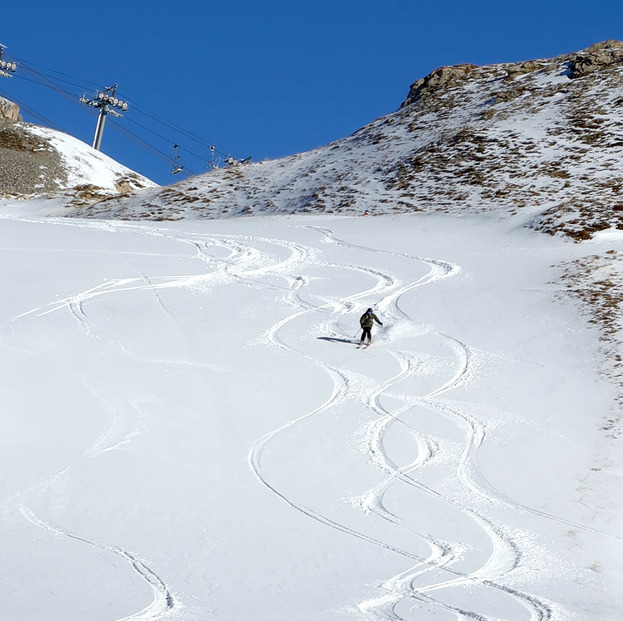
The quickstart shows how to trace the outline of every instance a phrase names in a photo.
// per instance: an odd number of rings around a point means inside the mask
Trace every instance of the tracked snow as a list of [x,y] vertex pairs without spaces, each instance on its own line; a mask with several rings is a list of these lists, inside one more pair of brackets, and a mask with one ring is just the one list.
[[[239,219],[168,224],[13,217],[1,220],[2,284],[6,300],[0,325],[3,411],[0,531],[7,548],[0,574],[5,588],[3,615],[10,619],[61,621],[248,619],[485,619],[559,621],[620,618],[623,538],[617,439],[601,426],[617,392],[599,372],[599,338],[568,298],[557,300],[559,269],[550,266],[583,256],[584,247],[484,217],[415,216],[372,218],[303,217]],[[385,326],[373,328],[373,347],[359,352],[355,346],[359,314],[372,305]],[[622,240],[591,241],[593,252]]]

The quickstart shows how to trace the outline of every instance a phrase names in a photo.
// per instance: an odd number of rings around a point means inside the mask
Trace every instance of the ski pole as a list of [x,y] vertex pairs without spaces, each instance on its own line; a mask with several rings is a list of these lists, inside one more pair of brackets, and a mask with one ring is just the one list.
[[363,328],[359,328],[359,329],[356,333],[352,338],[356,338],[359,333],[362,329]]

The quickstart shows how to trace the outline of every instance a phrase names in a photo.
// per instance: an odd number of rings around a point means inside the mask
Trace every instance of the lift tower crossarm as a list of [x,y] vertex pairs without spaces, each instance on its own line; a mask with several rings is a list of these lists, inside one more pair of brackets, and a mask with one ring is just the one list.
[[102,91],[97,93],[93,99],[88,99],[84,95],[80,98],[80,102],[100,110],[93,142],[93,149],[100,150],[104,126],[107,114],[119,117],[123,116],[118,110],[124,112],[128,110],[129,104],[116,98],[115,96],[118,85],[108,87]]
[[17,63],[3,60],[2,57],[3,52],[7,47],[0,43],[0,76],[4,77],[11,78],[17,69]]

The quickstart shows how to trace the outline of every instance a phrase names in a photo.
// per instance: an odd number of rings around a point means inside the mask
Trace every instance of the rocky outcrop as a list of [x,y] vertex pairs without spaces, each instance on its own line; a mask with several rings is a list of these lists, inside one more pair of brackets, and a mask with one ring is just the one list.
[[21,122],[22,118],[19,112],[19,107],[14,103],[0,96],[0,120],[5,120],[13,122]]
[[412,84],[406,99],[400,107],[404,107],[422,101],[458,86],[467,80],[479,79],[496,68],[506,68],[506,79],[512,80],[524,75],[538,71],[548,71],[563,63],[567,64],[569,77],[574,78],[579,78],[601,70],[605,70],[612,65],[623,64],[623,41],[610,40],[595,44],[577,53],[558,57],[553,59],[533,60],[496,66],[478,66],[470,64],[464,64],[440,67],[425,77],[418,80]]
[[407,98],[401,107],[407,106],[411,104],[426,98],[449,86],[454,86],[461,81],[465,81],[477,66],[469,64],[463,64],[459,65],[440,67],[425,77],[416,81],[411,86]]
[[623,63],[623,42],[614,40],[610,40],[593,45],[579,53],[572,59],[570,66],[570,78],[579,78],[608,67],[612,65]]
[[525,62],[511,64],[507,68],[507,79],[512,80],[520,76],[550,67],[548,65],[538,61],[527,61]]

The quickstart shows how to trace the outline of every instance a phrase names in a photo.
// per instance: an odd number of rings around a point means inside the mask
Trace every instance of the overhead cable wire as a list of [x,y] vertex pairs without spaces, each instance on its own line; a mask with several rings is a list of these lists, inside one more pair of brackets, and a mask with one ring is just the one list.
[[[125,117],[127,121],[136,125],[137,125],[145,130],[166,141],[171,143],[171,140],[163,135],[158,133],[153,130],[129,117]],[[182,146],[178,145],[180,149],[201,160],[205,160],[205,157],[197,154]]]
[[[111,119],[112,122],[110,127],[130,140],[148,151],[152,154],[168,164],[174,166],[178,163],[172,158],[161,151],[135,134],[131,132],[126,128],[118,123],[115,119]],[[183,168],[194,176],[196,173],[186,167]]]
[[[79,103],[78,96],[55,84],[54,80],[31,68],[25,70],[32,75],[40,79],[45,86],[48,86],[76,105],[82,108],[82,105]],[[141,146],[162,159],[163,156],[168,161],[172,161],[171,159],[145,140],[134,134],[129,130],[125,129],[124,131],[118,131],[127,137],[134,136],[133,142]],[[126,120],[137,125],[159,137],[167,142],[173,142],[173,140],[163,136],[132,119],[126,116]],[[206,158],[196,154],[181,146],[181,148],[190,154],[202,160]],[[97,113],[95,110],[88,108],[89,112],[96,117]]]
[[37,79],[44,85],[50,88],[65,98],[72,101],[76,102],[76,95],[73,93],[58,85],[52,80],[39,72],[27,66],[20,66],[24,71]]
[[[31,78],[16,74],[19,79],[41,85],[52,90],[81,109],[85,108],[79,101],[80,95],[72,92],[57,83],[61,82],[86,90],[83,85],[54,76],[49,76],[30,65],[37,65],[12,56],[20,64],[20,68],[24,70]],[[132,109],[169,129],[210,149],[211,153],[217,153],[225,158],[230,155],[213,149],[213,146],[195,134],[175,124],[156,117],[136,105],[132,105]],[[139,146],[170,165],[177,163],[151,143],[115,122],[111,126],[119,133]],[[23,103],[15,101],[22,108],[34,117],[41,120],[59,131],[65,131],[53,122]],[[123,118],[148,132],[169,143],[179,143],[177,138],[171,139],[128,117]],[[207,161],[206,157],[198,154],[183,146],[179,146],[180,149],[202,161]],[[73,77],[68,74],[47,68],[45,70],[69,77]],[[93,116],[97,116],[97,111],[87,107],[87,111]],[[99,85],[89,82],[99,89]],[[185,167],[188,172],[195,174],[189,169]]]
[[39,64],[35,62],[25,60],[17,57],[8,53],[5,55],[12,60],[18,62],[21,67],[27,66],[33,69],[37,67],[39,68],[39,73],[45,75],[44,71],[50,72],[55,74],[81,81],[81,84],[74,84],[82,89],[86,89],[85,84],[89,84],[89,88],[95,88],[97,89],[102,88],[100,84],[65,73]]
[[[22,66],[26,72],[37,77],[44,83],[67,99],[75,103],[79,95],[72,93],[64,88],[55,83],[55,81],[64,82],[85,90],[83,85],[78,84],[57,78],[52,78],[26,64]],[[138,106],[133,105],[132,108],[137,110],[138,112],[167,127],[211,149],[212,145],[189,131],[172,123],[157,118],[142,109]],[[162,136],[156,132],[137,122],[132,119],[128,118],[128,120],[159,137],[171,143],[171,140]],[[190,154],[202,160],[206,160],[204,156],[197,155],[185,147],[181,147]],[[218,151],[219,155],[228,156],[224,153]],[[126,97],[122,94],[127,99],[132,100],[132,98]]]
[[[172,129],[179,133],[196,142],[211,149],[213,145],[189,131],[173,123],[161,119],[150,114],[137,105],[133,105],[133,109],[156,122],[170,129]],[[215,149],[215,153],[226,157],[228,155],[221,151]]]
[[[35,76],[38,80],[29,80],[50,88],[67,99],[72,103],[84,109],[78,100],[76,95],[57,85],[50,79],[44,76],[39,72],[31,69],[27,69],[28,73]],[[117,131],[135,143],[148,151],[152,154],[170,164],[174,161],[155,147],[126,129],[122,129],[117,125],[110,125]],[[97,116],[98,113],[93,109],[87,108],[88,112],[93,116]]]
[[46,117],[42,115],[32,108],[22,102],[13,96],[10,96],[0,90],[0,96],[5,98],[18,104],[21,110],[27,111],[30,115],[44,124],[58,131],[64,132],[64,130],[55,123]]

